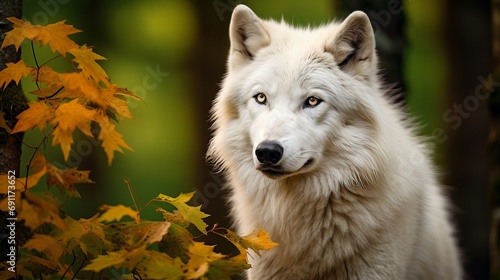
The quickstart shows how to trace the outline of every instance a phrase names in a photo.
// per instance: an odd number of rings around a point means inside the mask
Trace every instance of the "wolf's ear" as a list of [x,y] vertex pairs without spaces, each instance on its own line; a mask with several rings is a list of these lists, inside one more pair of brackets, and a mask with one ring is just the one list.
[[333,32],[332,37],[327,39],[325,50],[333,55],[339,68],[355,77],[364,80],[369,80],[373,75],[374,71],[373,67],[376,67],[375,40],[373,30],[368,17],[364,12],[359,11],[355,11],[348,16],[337,28],[336,32]]
[[270,37],[264,25],[264,23],[251,9],[244,5],[239,5],[233,10],[229,31],[231,47],[229,61],[229,65],[232,67],[237,67],[243,65],[253,59],[258,50],[269,45],[270,43]]

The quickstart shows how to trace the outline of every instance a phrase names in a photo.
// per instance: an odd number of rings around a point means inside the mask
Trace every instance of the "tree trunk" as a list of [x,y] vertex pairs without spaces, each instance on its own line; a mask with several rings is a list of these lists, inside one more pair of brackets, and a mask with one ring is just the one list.
[[[10,170],[16,171],[16,175],[19,175],[22,134],[16,135],[8,135],[6,131],[0,128],[0,173],[6,173]],[[27,101],[25,96],[20,87],[14,83],[10,83],[5,90],[0,90],[0,113],[2,113],[9,127],[13,128],[17,120],[16,116],[21,112],[27,108]],[[21,18],[22,8],[22,0],[4,0],[0,2],[0,43],[3,43],[3,39],[6,33],[12,29],[12,25],[7,19],[7,17],[14,17]],[[0,50],[0,70],[6,69],[6,63],[19,61],[21,52],[15,50],[15,46],[10,46]]]
[[446,39],[449,68],[446,111],[443,117],[450,127],[447,132],[448,139],[445,145],[446,149],[447,165],[446,184],[452,186],[450,193],[457,209],[456,213],[459,239],[462,248],[466,273],[470,279],[488,279],[488,186],[487,141],[489,120],[487,103],[485,101],[492,85],[486,85],[492,76],[492,65],[490,1],[448,0],[444,15],[447,24]]
[[[490,217],[491,221],[490,228],[490,279],[500,279],[500,88],[497,83],[489,99],[489,105],[491,116],[489,139],[489,155],[491,166],[490,180],[489,184],[490,204]],[[500,81],[500,0],[494,0],[492,5],[493,51],[493,59],[494,63],[493,76],[493,81]]]
[[[23,134],[9,135],[5,129],[0,128],[0,174],[5,174],[13,170],[18,178],[19,177],[20,167],[21,150]],[[21,112],[27,108],[27,100],[20,87],[14,83],[10,83],[4,90],[0,89],[0,112],[4,117],[8,126],[12,129],[17,121],[16,116]],[[2,0],[0,3],[0,45],[2,44],[6,32],[12,29],[12,24],[7,19],[7,17],[14,17],[21,18],[22,10],[22,0]],[[0,260],[5,261],[8,253],[7,239],[8,233],[6,222],[7,213],[2,211],[0,214],[0,245]],[[6,69],[6,63],[19,61],[20,57],[20,50],[16,51],[14,46],[10,46],[0,50],[0,70]]]
[[[228,30],[229,23],[232,11],[240,1],[226,0],[217,0],[215,1],[195,1],[191,2],[197,14],[199,31],[190,62],[192,79],[197,82],[193,84],[193,97],[199,113],[196,117],[199,125],[197,137],[201,143],[208,143],[204,146],[199,146],[200,150],[194,154],[205,155],[210,137],[210,130],[209,111],[216,94],[219,90],[219,86],[225,70],[225,63],[229,47],[229,39],[227,33],[219,30]],[[211,166],[205,162],[203,157],[196,162],[196,171],[199,175],[196,179],[197,192],[193,200],[194,205],[202,204],[202,210],[211,215],[206,221],[209,225],[217,224],[222,227],[230,228],[230,223],[228,218],[229,212],[227,200],[223,193],[224,180],[222,174],[213,172]],[[215,235],[210,235],[203,240],[212,244],[224,244],[224,240]],[[227,254],[230,250],[230,246],[218,245],[217,249]]]

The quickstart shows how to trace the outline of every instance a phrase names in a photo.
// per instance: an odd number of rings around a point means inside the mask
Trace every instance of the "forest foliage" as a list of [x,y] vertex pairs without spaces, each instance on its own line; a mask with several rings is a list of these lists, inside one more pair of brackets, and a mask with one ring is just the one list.
[[[123,153],[123,149],[132,150],[115,127],[122,118],[133,119],[128,103],[130,99],[141,100],[134,93],[111,82],[105,70],[96,62],[105,58],[93,52],[91,47],[76,43],[67,36],[81,31],[63,21],[45,26],[35,25],[16,18],[8,18],[13,24],[13,30],[7,33],[1,48],[14,45],[17,50],[28,39],[36,65],[28,65],[22,60],[15,63],[7,63],[7,67],[0,72],[0,86],[5,88],[11,83],[19,83],[22,78],[31,79],[36,85],[36,90],[29,92],[37,98],[29,103],[29,108],[17,116],[18,121],[12,129],[0,113],[0,128],[11,134],[23,132],[36,133],[35,128],[43,135],[41,142],[36,146],[25,145],[31,154],[24,177],[0,174],[0,207],[7,217],[15,217],[19,236],[15,239],[16,261],[14,270],[5,263],[0,268],[0,278],[47,279],[85,278],[91,275],[92,279],[119,272],[123,279],[229,279],[249,268],[248,259],[250,253],[258,258],[260,250],[268,250],[277,245],[269,239],[268,233],[260,229],[248,236],[240,236],[230,230],[214,226],[210,229],[203,219],[209,216],[189,203],[194,193],[181,194],[175,197],[160,194],[142,206],[130,191],[134,205],[103,205],[93,217],[76,219],[64,211],[64,206],[53,192],[69,198],[92,199],[79,196],[77,185],[93,183],[89,170],[80,170],[76,167],[59,169],[46,158],[45,145],[51,139],[52,145],[59,146],[66,161],[76,140],[75,134],[77,130],[100,143],[111,166],[116,151]],[[235,245],[237,255],[226,255],[216,252],[215,247],[199,241],[201,236],[216,233]],[[54,54],[52,59],[39,63],[36,56],[35,45],[48,45]],[[162,220],[150,221],[140,218],[145,208],[152,208],[161,214]],[[73,71],[59,72],[51,67],[51,62],[57,59],[65,60]],[[34,186],[47,185],[45,192],[33,191]],[[128,188],[132,190],[129,182],[125,180]],[[177,210],[169,212],[172,206]]]

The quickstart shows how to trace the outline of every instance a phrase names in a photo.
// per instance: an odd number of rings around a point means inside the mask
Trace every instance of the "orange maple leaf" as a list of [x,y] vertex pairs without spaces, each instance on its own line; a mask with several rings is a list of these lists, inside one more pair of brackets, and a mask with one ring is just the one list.
[[120,146],[132,151],[134,150],[128,145],[124,141],[121,134],[115,131],[115,125],[111,124],[107,116],[103,112],[99,112],[101,113],[97,114],[95,120],[99,125],[101,129],[99,134],[98,139],[103,141],[102,145],[107,155],[108,159],[108,163],[110,166],[114,156],[114,151],[118,151],[124,153]]
[[54,108],[48,108],[44,102],[28,102],[29,108],[24,111],[17,116],[18,121],[15,126],[11,132],[13,134],[31,129],[32,129],[36,126],[38,126],[40,130],[43,130],[48,122],[50,122],[54,117]]
[[23,60],[20,60],[16,63],[6,63],[7,67],[0,71],[0,85],[4,88],[6,88],[8,84],[12,81],[13,81],[17,84],[19,83],[20,79],[27,76],[32,70],[32,68],[27,66],[24,62]]
[[43,46],[48,44],[53,52],[59,52],[62,56],[66,56],[66,52],[71,49],[79,47],[75,42],[68,38],[67,36],[81,31],[70,25],[65,24],[65,21],[61,21],[56,23],[47,25],[48,26],[33,25],[30,23],[13,17],[9,17],[8,20],[13,23],[13,30],[7,32],[1,48],[12,44],[16,47],[16,51],[20,47],[25,38],[34,41],[39,41]]
[[53,125],[57,125],[54,131],[53,145],[60,144],[63,152],[64,158],[67,161],[69,154],[73,140],[72,134],[77,126],[85,134],[92,137],[92,134],[90,130],[90,124],[94,116],[95,112],[78,103],[80,99],[75,99],[70,102],[60,105],[55,111],[55,116],[52,122]]
[[76,57],[72,60],[78,64],[78,68],[87,79],[92,79],[97,82],[103,82],[104,84],[109,86],[109,79],[106,73],[100,65],[95,60],[107,60],[104,57],[97,54],[92,51],[92,48],[89,48],[85,45],[78,48],[67,51]]
[[95,103],[101,107],[105,108],[109,105],[107,101],[102,98],[101,93],[101,88],[94,82],[86,78],[80,73],[65,73],[59,75],[60,78],[65,90],[64,93],[60,94],[60,97],[69,98],[75,98],[84,96],[87,99]]
[[17,51],[25,39],[33,40],[38,35],[39,31],[39,26],[33,25],[29,22],[13,17],[9,17],[8,20],[13,23],[13,30],[7,32],[1,47],[2,49],[7,46],[12,45],[16,46],[15,47]]
[[50,66],[45,65],[38,68],[32,68],[31,73],[31,74],[34,78],[33,82],[43,83],[49,87],[55,86],[59,86],[61,85],[61,81],[60,74],[53,70]]
[[82,170],[77,170],[76,167],[64,169],[60,169],[48,162],[41,152],[37,152],[34,156],[30,166],[35,174],[40,170],[44,170],[48,174],[47,179],[47,183],[48,187],[56,187],[62,195],[69,197],[75,197],[79,198],[80,196],[74,185],[80,183],[94,183],[89,177],[90,171]]
[[79,30],[70,25],[65,24],[65,21],[61,21],[56,23],[45,26],[36,39],[40,41],[42,45],[49,44],[49,45],[53,52],[58,51],[61,55],[66,56],[66,52],[71,49],[77,48],[78,46],[74,41],[68,38],[67,36],[75,33],[82,32]]

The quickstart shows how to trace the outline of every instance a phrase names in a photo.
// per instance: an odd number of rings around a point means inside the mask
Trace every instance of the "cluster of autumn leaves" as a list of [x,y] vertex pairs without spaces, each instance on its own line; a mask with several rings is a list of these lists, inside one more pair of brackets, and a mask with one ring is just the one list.
[[[96,273],[108,269],[123,269],[121,277],[149,279],[228,279],[249,268],[247,249],[251,249],[258,255],[260,250],[268,250],[277,245],[270,240],[267,233],[261,230],[243,238],[232,231],[215,227],[208,232],[223,236],[241,252],[235,256],[229,256],[214,252],[214,247],[198,241],[187,228],[191,225],[203,234],[207,234],[207,225],[202,219],[208,216],[199,208],[187,204],[194,193],[182,194],[175,198],[161,194],[141,208],[135,204],[134,208],[122,205],[101,207],[101,213],[91,218],[76,220],[62,213],[62,205],[54,195],[49,192],[41,194],[29,191],[45,177],[48,188],[53,187],[66,197],[80,197],[74,184],[93,183],[89,178],[90,171],[82,171],[75,168],[61,169],[51,164],[39,149],[52,136],[52,145],[60,145],[65,161],[70,156],[71,147],[74,143],[73,134],[77,128],[86,135],[99,139],[111,165],[115,151],[123,152],[122,148],[132,150],[115,129],[115,122],[122,118],[133,118],[128,106],[128,98],[141,100],[131,92],[110,82],[106,73],[96,61],[105,59],[85,45],[79,46],[67,36],[81,31],[63,21],[45,26],[35,25],[17,18],[8,18],[13,24],[13,30],[7,33],[1,49],[13,44],[17,50],[25,40],[42,45],[48,45],[58,58],[67,60],[74,71],[62,73],[55,71],[46,63],[39,65],[29,66],[22,60],[15,63],[7,63],[7,67],[0,72],[0,86],[4,88],[11,82],[19,83],[21,79],[31,75],[37,89],[29,93],[36,95],[36,101],[29,102],[29,108],[17,116],[17,124],[11,129],[6,123],[4,117],[0,112],[0,128],[14,134],[36,128],[45,133],[41,144],[34,148],[32,159],[28,164],[30,175],[16,180],[16,208],[18,221],[23,222],[30,232],[31,237],[25,244],[18,244],[19,255],[16,274],[27,279],[33,279],[42,275],[57,275],[62,279],[66,277],[73,278],[85,273]],[[153,207],[164,216],[162,221],[145,221],[140,218],[140,214],[145,207]],[[6,174],[0,174],[0,194],[6,194],[8,181]],[[11,272],[0,266],[0,278],[5,279],[13,276]],[[156,204],[172,204],[177,210],[171,213]],[[0,209],[7,211],[7,198],[0,199]],[[97,124],[99,129],[91,131],[91,123]]]

